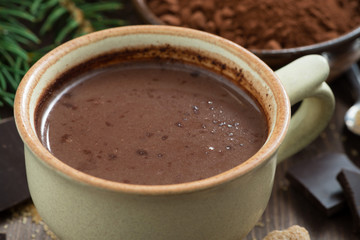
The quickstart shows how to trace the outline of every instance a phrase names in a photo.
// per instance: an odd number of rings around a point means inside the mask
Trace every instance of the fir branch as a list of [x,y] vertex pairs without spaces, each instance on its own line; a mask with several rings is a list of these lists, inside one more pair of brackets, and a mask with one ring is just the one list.
[[49,51],[63,42],[84,34],[111,27],[124,25],[127,23],[118,17],[114,18],[109,16],[123,7],[121,0],[111,0],[96,2],[89,0],[8,0],[0,2],[0,107],[6,105],[13,106],[13,102],[16,89],[20,81],[31,65]]

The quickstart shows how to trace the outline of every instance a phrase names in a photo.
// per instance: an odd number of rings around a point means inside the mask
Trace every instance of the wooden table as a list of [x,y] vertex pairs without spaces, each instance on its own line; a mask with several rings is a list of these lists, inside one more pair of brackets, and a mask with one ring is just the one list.
[[[328,152],[339,152],[346,153],[350,159],[360,167],[360,138],[353,135],[345,129],[343,118],[345,112],[354,101],[347,79],[344,77],[340,77],[330,84],[336,96],[336,108],[335,113],[329,125],[323,133],[310,145],[302,151],[278,165],[274,186],[271,198],[268,206],[259,222],[246,238],[248,240],[262,239],[268,232],[278,229],[285,229],[292,225],[297,224],[306,228],[309,232],[312,239],[319,240],[323,240],[327,239],[334,240],[351,240],[360,239],[360,235],[353,233],[350,213],[347,209],[332,217],[327,217],[308,201],[301,192],[295,191],[285,178],[285,174],[288,167],[307,158],[313,158]],[[37,220],[27,209],[31,204],[31,199],[27,202],[7,211],[0,213],[0,232],[7,233],[7,240],[47,240],[54,239],[47,228],[42,222],[37,223],[32,220]],[[132,24],[141,23],[129,4],[122,16],[126,16]]]

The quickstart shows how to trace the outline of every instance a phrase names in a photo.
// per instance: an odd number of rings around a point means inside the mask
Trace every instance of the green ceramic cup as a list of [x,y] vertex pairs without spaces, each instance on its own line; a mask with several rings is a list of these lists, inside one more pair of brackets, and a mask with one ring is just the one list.
[[[215,240],[242,239],[254,226],[266,208],[271,192],[277,163],[300,150],[318,136],[325,127],[332,115],[334,107],[334,96],[325,81],[329,73],[329,66],[322,56],[312,55],[301,58],[279,70],[275,73],[253,54],[239,46],[222,38],[195,30],[166,26],[131,26],[110,29],[90,34],[68,42],[55,49],[42,58],[31,68],[22,81],[17,91],[14,108],[17,127],[25,146],[26,167],[29,187],[33,201],[39,213],[50,228],[62,240],[119,239],[123,240],[156,239],[173,240],[178,239]],[[57,76],[73,66],[93,58],[97,55],[117,51],[126,48],[140,48],[164,44],[177,49],[187,49],[226,65],[228,69],[241,70],[247,79],[241,84],[259,101],[268,119],[269,133],[266,142],[258,152],[245,162],[232,169],[210,178],[187,183],[168,185],[134,185],[109,181],[91,176],[76,170],[65,164],[49,153],[39,140],[34,127],[34,113],[42,94]],[[303,100],[297,112],[291,118],[291,105]],[[181,53],[173,57],[182,58]]]

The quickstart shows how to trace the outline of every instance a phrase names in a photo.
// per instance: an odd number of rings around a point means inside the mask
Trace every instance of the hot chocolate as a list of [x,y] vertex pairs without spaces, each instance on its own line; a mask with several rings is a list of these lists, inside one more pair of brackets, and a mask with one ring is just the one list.
[[36,126],[39,137],[48,150],[65,163],[81,171],[100,178],[126,183],[152,185],[173,184],[198,180],[219,174],[240,164],[256,153],[264,143],[267,137],[267,123],[261,108],[245,91],[233,86],[220,74],[193,65],[177,62],[157,61],[134,61],[136,62],[121,63],[84,73],[66,82],[52,86],[51,95],[44,98],[44,102],[37,110]]

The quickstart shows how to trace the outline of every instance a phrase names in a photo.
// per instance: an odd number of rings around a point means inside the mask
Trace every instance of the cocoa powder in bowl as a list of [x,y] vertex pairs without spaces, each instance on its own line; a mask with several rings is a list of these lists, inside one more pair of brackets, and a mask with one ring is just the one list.
[[325,1],[301,0],[294,1],[284,0],[265,0],[259,1],[245,0],[147,0],[147,4],[150,9],[160,20],[166,24],[188,27],[206,31],[224,37],[237,43],[249,49],[280,49],[291,48],[310,45],[336,38],[360,26],[360,1],[356,0],[329,0]]

